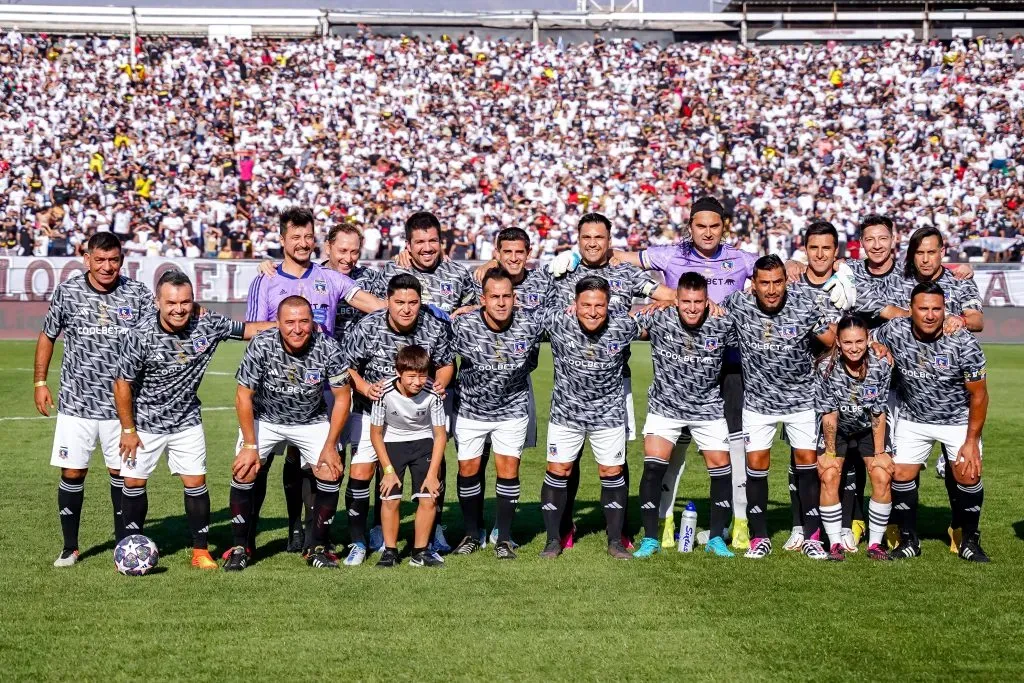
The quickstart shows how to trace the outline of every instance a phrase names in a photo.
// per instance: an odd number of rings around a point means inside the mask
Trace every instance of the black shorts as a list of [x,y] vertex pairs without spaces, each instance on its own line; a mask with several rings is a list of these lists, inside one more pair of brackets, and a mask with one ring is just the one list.
[[738,434],[743,432],[742,418],[744,385],[741,364],[724,362],[720,376],[720,389],[724,404],[724,414],[730,434]]
[[420,493],[428,472],[431,461],[434,443],[434,439],[423,439],[414,441],[385,443],[387,454],[399,480],[398,484],[381,496],[381,500],[402,500],[404,476],[407,469],[410,473],[413,493],[412,498],[430,497],[428,493]]
[[[836,456],[842,458],[858,456],[863,459],[875,456],[873,432],[870,428],[856,433],[848,435],[840,433],[836,435]],[[823,439],[819,439],[818,450],[819,457],[824,453]]]

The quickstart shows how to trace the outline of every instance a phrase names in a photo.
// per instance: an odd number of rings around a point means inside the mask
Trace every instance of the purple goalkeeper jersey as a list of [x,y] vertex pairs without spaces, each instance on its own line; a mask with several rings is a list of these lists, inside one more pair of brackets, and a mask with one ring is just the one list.
[[338,302],[348,302],[361,288],[347,276],[313,262],[302,276],[297,277],[287,274],[279,265],[275,275],[271,277],[260,275],[255,278],[249,288],[246,321],[255,322],[276,321],[278,305],[287,297],[297,295],[308,300],[312,309],[314,320],[326,334],[333,336]]
[[713,257],[709,258],[703,256],[695,249],[690,241],[684,241],[674,245],[655,246],[639,252],[639,256],[642,266],[648,270],[658,270],[664,274],[665,285],[675,289],[682,274],[689,272],[696,272],[704,276],[708,284],[708,296],[713,302],[720,303],[730,294],[743,291],[746,280],[752,277],[753,267],[758,256],[722,243]]

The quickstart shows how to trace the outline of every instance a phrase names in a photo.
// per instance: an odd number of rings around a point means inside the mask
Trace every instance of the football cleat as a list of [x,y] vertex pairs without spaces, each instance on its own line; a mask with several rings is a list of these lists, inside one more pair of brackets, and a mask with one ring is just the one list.
[[191,566],[205,570],[215,570],[219,568],[216,562],[211,556],[207,549],[193,549],[191,562]]
[[621,541],[617,542],[613,542],[608,544],[608,554],[615,559],[620,560],[628,560],[632,558],[632,554],[626,549]]
[[804,543],[804,539],[803,528],[795,526],[791,528],[791,533],[784,546],[784,550],[791,551],[800,551]]
[[563,547],[562,541],[555,539],[549,539],[540,554],[541,559],[555,559],[562,553]]
[[327,555],[325,546],[320,545],[314,548],[307,559],[308,565],[318,569],[334,569],[338,568],[338,563]]
[[705,552],[720,557],[735,557],[734,553],[730,551],[728,546],[723,538],[718,536],[709,539],[705,546]]
[[921,550],[919,540],[914,535],[907,533],[901,533],[900,538],[900,542],[895,549],[890,552],[889,556],[891,560],[906,559],[921,556]]
[[248,551],[243,546],[236,546],[228,549],[226,558],[223,567],[224,571],[242,571],[247,568],[249,559]]
[[829,554],[824,549],[821,542],[813,539],[804,542],[801,547],[802,553],[807,557],[813,560],[825,560],[829,559]]
[[865,521],[856,519],[852,521],[851,528],[855,546],[859,544],[863,538],[866,528]]
[[629,551],[633,551],[635,548],[632,539],[624,533],[621,537],[620,542],[623,547],[624,548]]
[[888,548],[891,550],[895,549],[900,543],[900,534],[898,525],[894,524],[888,524],[885,533],[885,542]]
[[962,529],[950,527],[947,530],[950,540],[950,552],[954,554],[959,554],[959,550],[963,542],[963,536]]
[[435,528],[432,540],[428,543],[428,549],[438,554],[445,554],[450,553],[452,549],[445,537],[444,532],[444,527],[438,524]]
[[413,554],[409,561],[409,565],[415,567],[434,567],[436,568],[444,566],[444,561],[436,552],[432,552],[428,550],[424,550]]
[[771,554],[772,548],[771,540],[767,538],[755,538],[751,539],[750,546],[744,556],[750,559],[763,559]]
[[[229,547],[221,554],[221,559],[224,561],[228,560],[232,553],[235,547]],[[245,551],[249,559],[251,559],[253,555],[252,550],[246,547]]]
[[657,539],[648,537],[644,537],[641,541],[640,546],[633,554],[633,558],[646,559],[659,552],[661,548],[661,542]]
[[573,525],[571,530],[567,534],[563,536],[560,542],[562,550],[574,548],[574,538],[576,531],[576,527],[577,526]]
[[68,567],[73,565],[79,560],[79,552],[78,548],[73,550],[63,550],[53,564],[54,567]]
[[305,549],[305,533],[303,527],[297,527],[290,532],[286,551],[290,553],[302,553]]
[[380,525],[376,525],[369,531],[367,547],[373,552],[383,552],[385,548],[384,536]]
[[867,557],[872,560],[883,561],[889,561],[890,559],[889,554],[885,548],[880,544],[872,544],[867,550]]
[[381,553],[381,555],[376,565],[379,568],[389,568],[398,566],[400,562],[397,550],[385,548]]
[[[491,545],[497,545],[499,538],[499,530],[495,527],[490,531],[489,541]],[[515,549],[519,547],[517,543],[513,540],[509,539],[508,543],[511,545],[512,549]]]
[[980,545],[980,531],[975,531],[962,541],[958,554],[960,558],[970,562],[981,563],[989,563],[990,559]]
[[751,540],[749,532],[749,524],[747,519],[734,518],[731,530],[731,544],[734,549],[745,550],[749,549],[751,544]]
[[348,553],[342,562],[346,566],[356,566],[360,565],[365,561],[367,554],[367,550],[365,545],[357,542],[350,545]]
[[841,534],[841,546],[845,552],[856,553],[857,551],[857,542],[854,533],[851,529],[842,529]]
[[827,558],[829,561],[840,562],[845,560],[844,545],[836,543],[838,544],[832,544],[829,552]]
[[481,528],[478,532],[478,540],[480,549],[485,549],[488,544],[488,534],[485,529]]
[[494,544],[494,548],[495,556],[500,560],[505,560],[516,559],[517,555],[514,551],[514,547],[511,541],[501,541]]
[[672,548],[676,546],[675,533],[675,525],[673,516],[670,516],[661,520],[659,524],[661,530],[660,537],[661,541],[660,541],[662,548]]
[[465,536],[451,553],[455,555],[468,555],[480,549],[481,546],[477,539],[475,539],[469,536]]

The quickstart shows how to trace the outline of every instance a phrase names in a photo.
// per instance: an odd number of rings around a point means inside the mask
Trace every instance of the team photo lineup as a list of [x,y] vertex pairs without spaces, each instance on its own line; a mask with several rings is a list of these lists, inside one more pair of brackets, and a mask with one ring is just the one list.
[[[575,247],[534,268],[530,234],[514,226],[498,231],[491,261],[472,269],[444,255],[441,221],[427,210],[404,216],[405,249],[379,269],[359,264],[364,236],[352,223],[334,225],[322,244],[318,263],[314,212],[292,207],[279,215],[283,261],[265,261],[249,287],[245,320],[233,320],[198,304],[190,277],[173,268],[160,275],[153,289],[122,274],[123,244],[113,232],[96,232],[85,245],[85,271],[56,286],[36,344],[33,402],[43,416],[57,410],[50,464],[60,469],[56,504],[64,543],[53,565],[67,568],[80,560],[79,532],[87,471],[97,445],[108,472],[117,568],[125,574],[146,573],[160,552],[146,534],[148,481],[163,461],[182,484],[194,568],[242,572],[261,554],[256,542],[263,503],[280,470],[288,516],[287,547],[316,569],[361,565],[376,555],[375,566],[458,567],[459,558],[491,547],[496,560],[513,560],[522,553],[511,532],[521,498],[538,499],[546,538],[539,556],[553,561],[575,544],[578,484],[596,468],[609,557],[622,560],[646,559],[669,548],[696,548],[718,558],[767,559],[772,553],[768,482],[772,446],[781,438],[789,452],[788,472],[792,521],[785,548],[813,560],[841,561],[858,551],[878,562],[921,556],[918,528],[919,489],[934,446],[940,447],[935,469],[948,494],[950,551],[966,562],[988,563],[979,528],[983,502],[982,432],[988,409],[985,353],[974,334],[984,328],[982,299],[968,266],[944,266],[945,239],[935,226],[915,229],[900,250],[899,227],[886,215],[865,215],[857,230],[865,260],[843,259],[838,229],[825,220],[810,220],[802,235],[806,262],[753,254],[723,242],[729,214],[717,199],[706,195],[691,202],[688,238],[631,252],[613,248],[612,222],[598,212],[579,217]],[[199,387],[219,344],[232,340],[248,342],[235,376],[238,433],[229,491],[209,491]],[[677,519],[677,492],[691,442],[707,466],[709,514],[697,535],[691,505]],[[648,341],[654,368],[643,425],[635,419],[629,347]],[[540,433],[532,379],[542,344],[549,344],[554,370],[547,434]],[[211,499],[227,498],[232,540],[219,559],[210,554]],[[523,491],[519,462],[535,453],[547,457],[541,491]],[[49,393],[48,377],[56,341],[64,337],[58,400]],[[643,443],[643,467],[630,476],[627,441]],[[411,531],[401,531],[401,500],[416,503]],[[484,520],[485,497],[494,492],[494,523]],[[633,495],[640,520],[628,518]]]

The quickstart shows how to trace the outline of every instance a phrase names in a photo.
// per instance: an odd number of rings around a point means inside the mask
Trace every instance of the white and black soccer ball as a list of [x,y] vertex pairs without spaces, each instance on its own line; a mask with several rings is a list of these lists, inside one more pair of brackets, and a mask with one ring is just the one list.
[[128,536],[116,544],[114,551],[114,563],[117,571],[124,575],[133,576],[145,575],[158,565],[159,554],[156,544],[146,536],[136,534]]

